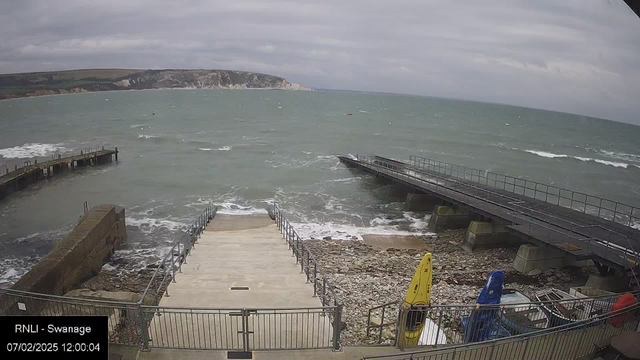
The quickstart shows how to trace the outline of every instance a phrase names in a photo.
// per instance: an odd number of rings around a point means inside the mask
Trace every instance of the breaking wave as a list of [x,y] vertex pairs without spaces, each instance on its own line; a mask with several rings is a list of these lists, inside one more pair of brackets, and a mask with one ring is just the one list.
[[570,156],[563,154],[556,154],[548,152],[536,150],[523,150],[526,152],[543,157],[548,158],[565,158]]
[[26,143],[21,146],[16,146],[16,147],[0,149],[0,156],[7,158],[29,158],[45,156],[57,151],[62,152],[70,150],[65,148],[62,143],[53,144],[31,143]]
[[[522,150],[525,152],[529,153],[546,158],[570,158],[585,162],[594,162],[599,164],[611,166],[624,169],[628,168],[629,164],[624,162],[616,161],[611,161],[594,158],[588,157],[574,156],[563,154],[557,154],[544,151],[534,150]],[[612,154],[617,154],[610,152],[606,152]],[[634,155],[630,154],[624,154],[627,155]],[[511,149],[519,150],[515,148]]]

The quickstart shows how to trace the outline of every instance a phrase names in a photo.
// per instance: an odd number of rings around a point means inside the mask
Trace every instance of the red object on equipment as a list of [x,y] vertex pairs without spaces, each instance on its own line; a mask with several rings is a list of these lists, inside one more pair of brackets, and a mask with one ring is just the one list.
[[[619,310],[632,305],[636,304],[637,300],[633,295],[629,293],[624,293],[616,302],[612,307],[612,311]],[[609,324],[615,327],[619,327],[623,325],[632,315],[632,313],[624,313],[613,317],[609,319]]]

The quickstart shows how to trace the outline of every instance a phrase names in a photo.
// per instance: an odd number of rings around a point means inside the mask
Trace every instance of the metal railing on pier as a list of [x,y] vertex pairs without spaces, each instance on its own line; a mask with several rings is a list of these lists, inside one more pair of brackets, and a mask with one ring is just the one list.
[[[549,237],[551,233],[592,246],[590,250],[610,261],[614,261],[619,257],[618,263],[628,267],[638,263],[638,255],[640,250],[635,242],[625,235],[603,227],[598,224],[591,224],[577,223],[569,219],[560,217],[542,209],[534,209],[529,207],[519,199],[488,187],[462,181],[450,176],[440,175],[436,172],[427,172],[407,164],[395,161],[389,161],[382,158],[357,155],[356,159],[363,166],[379,172],[390,171],[390,175],[415,187],[422,188],[439,195],[467,203],[472,203],[482,199],[486,204],[495,205],[501,208],[505,214],[517,219],[517,224],[526,225],[528,229],[522,229],[525,233],[531,235],[534,230],[543,229]],[[587,229],[597,229],[598,232],[591,236],[585,235]]]
[[592,195],[566,189],[552,185],[537,182],[529,180],[448,163],[417,156],[409,156],[409,161],[411,165],[450,176],[509,192],[592,215],[607,220],[628,226],[640,225],[640,208],[626,204]]

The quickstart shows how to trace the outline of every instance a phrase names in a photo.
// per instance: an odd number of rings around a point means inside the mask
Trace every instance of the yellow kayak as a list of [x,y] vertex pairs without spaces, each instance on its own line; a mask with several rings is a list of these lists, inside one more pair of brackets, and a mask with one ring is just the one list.
[[[408,289],[403,305],[403,309],[409,309],[413,306],[428,305],[430,301],[430,296],[432,284],[432,253],[426,253],[418,266]],[[417,345],[421,335],[424,325],[425,312],[414,310],[408,310],[404,325],[405,329],[404,344],[406,346]]]

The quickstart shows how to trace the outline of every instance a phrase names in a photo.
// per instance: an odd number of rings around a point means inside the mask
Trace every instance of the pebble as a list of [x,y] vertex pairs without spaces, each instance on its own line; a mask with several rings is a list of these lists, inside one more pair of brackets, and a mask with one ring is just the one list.
[[[426,251],[413,249],[389,249],[383,250],[371,247],[362,241],[342,240],[308,240],[307,243],[330,279],[335,284],[338,297],[342,300],[344,309],[341,320],[345,323],[341,336],[342,343],[347,346],[377,344],[378,330],[373,328],[369,337],[366,328],[369,311],[372,307],[403,300],[416,268]],[[424,236],[420,239],[433,246],[433,283],[431,295],[431,304],[445,305],[474,303],[490,271],[498,269],[505,273],[505,287],[514,288],[528,295],[542,288],[554,287],[566,290],[572,282],[583,285],[589,274],[596,271],[594,267],[582,268],[548,269],[539,273],[535,272],[530,276],[519,273],[511,266],[517,252],[517,248],[499,248],[475,251],[469,254],[461,248],[467,229],[445,231],[433,236]],[[393,325],[383,329],[381,343],[393,344],[395,330]],[[384,323],[395,322],[397,314],[395,305],[387,308]],[[459,324],[450,323],[456,332]]]

